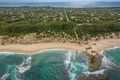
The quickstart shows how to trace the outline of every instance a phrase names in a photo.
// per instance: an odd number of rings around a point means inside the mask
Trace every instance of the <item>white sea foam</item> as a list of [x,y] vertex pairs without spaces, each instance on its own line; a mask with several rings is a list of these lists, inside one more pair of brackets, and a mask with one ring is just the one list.
[[69,60],[65,60],[64,63],[66,67],[67,69],[68,67],[68,66],[71,62]]
[[18,53],[12,52],[8,52],[2,51],[4,52],[0,52],[0,54],[8,55],[9,53],[9,55],[16,54],[22,54],[29,55],[31,54],[22,53]]
[[1,54],[6,55],[11,55],[16,53],[10,52],[0,52],[0,56]]
[[112,62],[112,57],[106,57],[106,55],[104,53],[105,51],[114,50],[118,48],[120,48],[120,46],[116,46],[112,48],[108,48],[104,50],[102,50],[100,54],[104,57],[102,59],[102,63],[101,67],[107,69],[111,69],[116,66],[118,66],[116,64]]
[[117,46],[113,48],[109,48],[101,51],[100,54],[104,57],[102,59],[101,70],[98,70],[93,72],[87,71],[82,73],[86,75],[86,76],[93,75],[97,75],[95,76],[99,75],[103,75],[105,73],[103,72],[109,69],[112,69],[114,65],[115,66],[116,66],[111,60],[111,58],[109,58],[104,55],[104,51],[108,50],[112,50],[118,48],[120,48],[120,47]]
[[[29,57],[18,66],[16,66],[15,73],[18,74],[18,73],[22,74],[31,68],[30,64],[31,66],[31,59],[33,58]],[[1,80],[6,80],[9,76],[10,74],[8,72],[4,74],[0,79]],[[16,78],[18,80],[17,75]]]
[[108,58],[104,55],[102,59],[102,66],[100,67],[107,69],[112,69],[115,65],[116,67],[116,64],[112,62],[110,58]]
[[9,76],[11,74],[7,73],[3,75],[0,80],[6,80]]
[[116,46],[112,48],[108,48],[106,49],[101,51],[101,55],[103,56],[102,60],[102,64],[101,67],[107,69],[111,69],[115,66],[118,66],[116,64],[112,62],[112,57],[105,57],[107,56],[103,53],[106,51],[113,50],[119,48],[120,48],[120,46]]
[[69,52],[65,54],[65,58],[64,62],[66,71],[70,74],[69,75],[70,80],[77,80],[75,79],[76,75],[73,71],[74,70],[76,70],[76,68],[73,63],[73,61],[74,61],[76,57],[76,53],[73,51],[69,51]]
[[22,74],[23,73],[30,69],[31,66],[26,66],[24,67],[18,67],[19,72],[18,70],[18,72]]
[[[88,70],[89,69],[87,60],[85,60],[85,64],[83,61],[83,63],[81,62],[77,62],[73,61],[76,59],[76,52],[74,51],[69,51],[69,52],[65,54],[66,59],[64,60],[65,68],[67,71],[68,71],[70,80],[77,80],[76,77],[77,76],[76,72],[80,69],[82,69],[82,72],[87,72]],[[86,57],[85,56],[85,58],[86,58]],[[83,58],[82,57],[82,59],[83,59]]]
[[116,46],[112,48],[108,48],[104,50],[113,50],[119,48],[120,48],[120,46]]
[[103,75],[105,70],[106,69],[100,69],[102,70],[98,70],[93,72],[87,71],[82,73],[84,74],[88,77],[90,75],[97,75],[95,76],[99,75]]
[[65,54],[66,60],[65,58],[64,63],[66,67],[67,69],[71,63],[72,56],[72,52],[70,50],[69,52]]
[[18,73],[22,73],[21,74],[25,72],[31,68],[30,64],[31,66],[31,59],[33,58],[29,57],[24,61],[18,66],[17,65]]
[[88,71],[82,73],[84,74],[88,77],[90,75],[97,75],[95,76],[99,75],[103,75],[106,70],[111,69],[114,67],[112,66],[116,66],[115,63],[114,64],[111,60],[113,59],[107,57],[104,55],[104,51],[109,50],[107,51],[112,50],[113,50],[117,48],[120,48],[119,46],[117,46],[113,48],[109,48],[101,51],[100,53],[103,57],[102,60],[101,68],[103,69],[92,72]]
[[103,55],[104,53],[104,51],[108,50],[106,51],[113,50],[119,48],[120,48],[120,46],[116,46],[112,48],[108,48],[101,51],[100,54]]

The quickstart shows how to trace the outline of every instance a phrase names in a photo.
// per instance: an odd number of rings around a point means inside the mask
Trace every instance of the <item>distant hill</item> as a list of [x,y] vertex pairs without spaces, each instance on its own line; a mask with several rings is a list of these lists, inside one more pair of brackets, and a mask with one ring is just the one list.
[[21,3],[15,2],[17,3],[13,2],[0,2],[0,6],[7,6],[11,7],[18,6],[45,6],[58,7],[68,7],[77,8],[90,7],[120,7],[120,2],[38,2],[40,3],[34,2]]
[[120,2],[92,2],[94,3],[89,3],[83,7],[120,7]]

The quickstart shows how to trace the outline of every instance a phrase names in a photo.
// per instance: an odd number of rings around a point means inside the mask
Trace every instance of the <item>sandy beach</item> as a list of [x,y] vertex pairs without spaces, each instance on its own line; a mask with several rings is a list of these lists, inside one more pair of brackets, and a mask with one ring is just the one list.
[[87,47],[91,47],[92,49],[90,50],[96,51],[98,53],[102,50],[109,48],[112,48],[116,46],[120,46],[120,39],[106,39],[104,40],[95,41],[91,41],[86,45],[81,45],[74,43],[61,43],[57,42],[53,43],[55,42],[49,43],[45,43],[31,44],[24,45],[22,44],[14,44],[4,45],[0,45],[0,52],[10,52],[21,53],[34,54],[36,52],[47,49],[70,49],[80,51],[82,52],[87,50],[86,49]]
[[90,50],[97,51],[95,52],[100,53],[100,51],[108,48],[112,48],[116,46],[120,46],[120,39],[106,39],[104,40],[95,41],[91,41],[86,45],[81,45],[74,43],[61,43],[57,42],[53,43],[54,42],[50,43],[45,43],[31,44],[24,45],[22,44],[16,44],[4,45],[0,45],[0,52],[12,52],[19,53],[34,54],[36,52],[47,49],[70,49],[79,51],[83,52],[81,51],[86,51],[87,46],[88,47],[92,47],[92,49]]

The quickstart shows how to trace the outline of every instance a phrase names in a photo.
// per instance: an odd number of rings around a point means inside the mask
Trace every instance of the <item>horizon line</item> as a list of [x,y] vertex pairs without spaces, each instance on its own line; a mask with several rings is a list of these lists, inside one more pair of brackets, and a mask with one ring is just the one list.
[[13,1],[9,2],[5,1],[0,1],[0,2],[9,3],[14,3],[18,2],[19,3],[32,3],[30,2],[34,3],[38,3],[51,2],[74,2],[72,3],[77,2],[120,2],[120,1],[33,1],[35,2],[31,1],[24,1],[26,2],[22,1]]

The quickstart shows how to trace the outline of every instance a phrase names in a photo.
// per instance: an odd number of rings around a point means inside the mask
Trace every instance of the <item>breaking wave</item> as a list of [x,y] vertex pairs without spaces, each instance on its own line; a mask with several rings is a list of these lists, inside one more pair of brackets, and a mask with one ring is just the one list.
[[9,53],[5,52],[1,52],[0,57],[0,80],[39,80],[39,79],[44,80],[78,80],[85,77],[85,79],[89,80],[93,79],[90,77],[93,77],[98,80],[103,79],[101,78],[105,77],[103,80],[107,78],[107,79],[112,80],[119,80],[120,78],[119,76],[120,72],[120,49],[119,47],[115,47],[115,48],[108,49],[101,51],[100,57],[101,56],[103,56],[99,59],[101,59],[101,64],[99,69],[91,71],[90,68],[91,63],[90,62],[90,56],[85,53],[86,54],[77,51],[67,50],[47,50],[40,52],[38,52],[38,54],[31,55],[19,54]]

